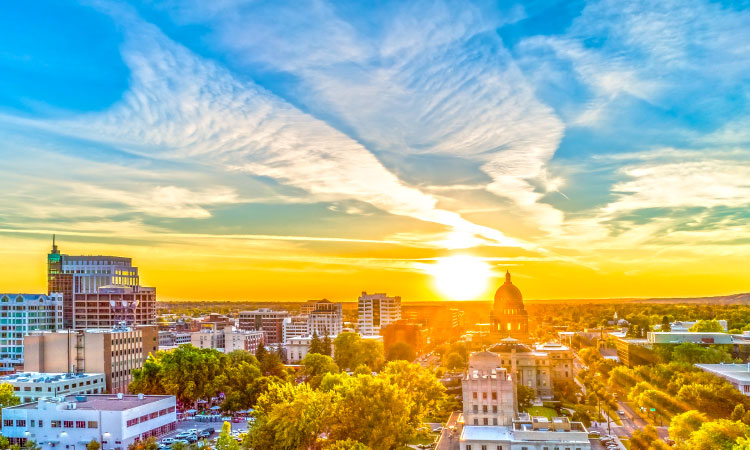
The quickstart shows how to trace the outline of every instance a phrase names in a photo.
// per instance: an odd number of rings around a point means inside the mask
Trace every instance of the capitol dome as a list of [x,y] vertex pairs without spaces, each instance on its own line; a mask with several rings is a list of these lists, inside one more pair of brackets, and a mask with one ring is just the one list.
[[494,310],[497,312],[510,309],[515,310],[523,310],[523,298],[520,290],[516,286],[512,284],[510,273],[506,270],[505,283],[498,288],[494,297]]

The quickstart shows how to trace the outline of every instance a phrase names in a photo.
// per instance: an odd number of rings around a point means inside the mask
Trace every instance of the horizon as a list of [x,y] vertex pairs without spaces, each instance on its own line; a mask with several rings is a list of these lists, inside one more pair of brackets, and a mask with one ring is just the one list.
[[0,20],[0,253],[0,292],[47,293],[46,260],[54,233],[62,253],[116,255],[132,258],[144,285],[157,287],[157,299],[171,301],[292,301],[303,298],[355,299],[363,290],[400,296],[404,302],[490,301],[508,269],[526,300],[547,301],[720,297],[750,292],[750,71],[750,54],[740,42],[750,42],[749,13],[731,3],[705,1],[618,5],[602,1],[493,4],[489,2],[383,2],[375,6],[321,1],[305,9],[292,3],[210,4],[198,1],[160,4],[140,2],[9,4]]

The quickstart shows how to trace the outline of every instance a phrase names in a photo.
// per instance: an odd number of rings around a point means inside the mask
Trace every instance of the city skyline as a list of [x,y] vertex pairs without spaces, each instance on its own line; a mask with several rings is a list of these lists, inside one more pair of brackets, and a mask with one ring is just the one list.
[[0,271],[0,292],[46,293],[46,258],[54,233],[63,254],[132,257],[144,285],[159,287],[159,300],[355,300],[363,290],[401,296],[405,302],[435,300],[491,300],[507,269],[528,299],[710,296],[750,292],[747,256],[750,245],[750,72],[750,13],[730,2],[597,2],[482,3],[382,3],[375,7],[322,1],[305,8],[287,3],[117,3],[105,1],[63,5],[52,3],[7,5],[0,21]]

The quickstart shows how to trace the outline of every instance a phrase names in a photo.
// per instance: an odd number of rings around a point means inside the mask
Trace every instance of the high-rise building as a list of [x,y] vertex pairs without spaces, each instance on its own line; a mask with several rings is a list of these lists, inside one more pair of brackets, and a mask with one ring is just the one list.
[[305,315],[299,315],[297,316],[288,317],[283,320],[282,333],[282,339],[283,343],[287,343],[290,339],[309,335],[309,316]]
[[343,315],[341,303],[334,303],[324,299],[315,303],[315,308],[309,314],[308,326],[310,334],[316,333],[320,336],[336,336],[342,332],[343,328]]
[[492,426],[506,426],[511,425],[517,411],[515,388],[513,378],[502,365],[501,359],[495,354],[488,352],[479,352],[469,355],[468,368],[462,382],[464,417],[465,425]]
[[156,319],[156,288],[140,286],[138,268],[133,266],[130,258],[107,256],[73,256],[60,253],[53,235],[53,247],[47,258],[48,274],[48,294],[61,293],[63,297],[63,327],[75,329],[111,328],[123,323],[130,325],[147,325],[154,324]]
[[362,295],[358,299],[358,330],[361,335],[368,336],[379,335],[381,328],[386,326],[401,319],[401,296],[389,297],[384,293],[368,294],[362,291]]
[[529,335],[528,312],[524,309],[523,298],[521,292],[511,281],[511,275],[506,270],[505,283],[498,288],[495,294],[493,309],[490,314],[491,328],[491,332],[494,336],[501,337],[510,337],[522,340],[528,339]]
[[13,372],[24,364],[24,337],[31,332],[38,331],[53,331],[62,328],[63,312],[63,300],[61,294],[44,295],[40,294],[0,294],[0,372]]
[[104,330],[100,329],[50,332],[33,332],[24,338],[24,367],[26,371],[47,372],[105,373],[108,393],[127,393],[127,388],[132,379],[131,370],[142,367],[149,354],[157,352],[159,343],[157,326],[137,326],[135,327]]
[[266,334],[266,344],[274,344],[282,342],[283,330],[283,323],[285,318],[290,317],[290,314],[286,311],[279,311],[266,308],[261,308],[254,311],[245,311],[239,312],[238,319],[238,328],[241,330],[249,330],[264,331]]

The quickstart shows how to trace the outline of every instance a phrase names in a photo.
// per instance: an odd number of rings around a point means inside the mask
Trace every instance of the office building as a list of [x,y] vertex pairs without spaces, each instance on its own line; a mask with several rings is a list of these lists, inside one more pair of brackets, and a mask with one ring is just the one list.
[[70,395],[63,397],[41,399],[37,402],[4,408],[2,412],[2,434],[13,444],[23,445],[29,440],[36,442],[44,450],[85,448],[87,443],[93,440],[100,442],[102,450],[125,450],[131,444],[152,436],[157,438],[176,429],[176,402],[174,396],[153,395],[118,395]]
[[401,319],[401,297],[388,297],[385,293],[368,294],[362,291],[362,295],[358,298],[358,330],[361,335],[368,336],[379,335],[382,328]]
[[63,295],[63,327],[75,329],[112,328],[122,323],[129,325],[147,325],[154,324],[156,319],[156,288],[140,286],[138,268],[133,266],[130,258],[107,256],[76,256],[61,254],[53,238],[53,247],[47,258],[48,294],[59,293]]
[[265,331],[266,345],[271,344],[277,344],[282,342],[283,332],[283,323],[285,318],[290,317],[289,313],[285,311],[272,310],[268,308],[261,308],[254,311],[243,311],[238,314],[238,328],[241,330],[246,330]]
[[39,372],[105,373],[107,392],[112,393],[126,393],[128,385],[132,381],[131,370],[142,367],[149,354],[158,351],[158,332],[156,326],[139,326],[135,327],[107,330],[87,330],[48,332],[34,332],[24,338],[24,356],[25,370]]
[[506,369],[502,367],[500,359],[497,355],[489,352],[479,352],[470,354],[467,370],[462,381],[463,407],[464,422],[468,425],[487,426],[510,426],[516,413],[515,389],[513,379]]
[[40,294],[0,294],[0,373],[11,373],[24,366],[24,338],[29,332],[38,331],[54,331],[62,327],[63,319],[63,300],[61,294],[44,295]]
[[299,315],[285,318],[282,323],[282,340],[285,344],[292,338],[305,336],[309,336],[309,328],[308,321],[309,317],[306,315]]
[[224,348],[226,353],[229,353],[233,351],[242,350],[255,354],[260,346],[263,346],[265,341],[265,332],[261,331],[253,331],[233,330],[231,328],[225,329]]
[[104,394],[106,390],[106,378],[104,374],[92,374],[24,372],[0,377],[0,383],[7,383],[13,386],[15,396],[19,398],[22,403],[36,402],[41,398],[56,397],[66,395]]
[[342,332],[343,328],[343,315],[341,303],[334,303],[324,299],[315,303],[315,308],[309,312],[308,325],[310,334],[316,333],[320,336],[336,336]]
[[225,334],[224,330],[204,329],[199,331],[191,333],[191,342],[192,346],[202,349],[216,349],[223,352],[225,347]]

